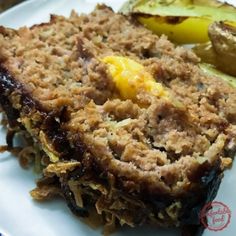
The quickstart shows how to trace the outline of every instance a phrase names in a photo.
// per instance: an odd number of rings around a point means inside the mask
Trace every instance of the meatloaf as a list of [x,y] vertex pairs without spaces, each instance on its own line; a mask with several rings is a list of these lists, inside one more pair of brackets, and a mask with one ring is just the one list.
[[[181,47],[176,47],[164,36],[158,37],[131,18],[114,12],[106,5],[98,5],[92,13],[79,15],[72,11],[70,18],[52,15],[49,23],[45,23],[28,28],[24,27],[17,30],[0,27],[0,103],[6,117],[5,122],[8,129],[7,146],[0,148],[15,152],[24,166],[33,161],[41,168],[42,175],[31,195],[35,200],[44,200],[59,194],[64,197],[71,211],[81,217],[87,217],[93,214],[99,214],[106,225],[125,224],[132,226],[147,224],[153,224],[163,227],[179,227],[193,230],[191,235],[202,230],[199,215],[201,208],[215,197],[221,180],[224,167],[229,164],[235,153],[236,133],[236,90],[221,79],[206,75],[198,66],[199,60],[192,51]],[[142,91],[134,99],[122,98],[107,64],[102,59],[108,56],[117,56],[130,59],[140,64],[167,91],[171,94],[171,100]],[[14,146],[13,138],[17,134],[23,136],[28,144],[21,148]]]

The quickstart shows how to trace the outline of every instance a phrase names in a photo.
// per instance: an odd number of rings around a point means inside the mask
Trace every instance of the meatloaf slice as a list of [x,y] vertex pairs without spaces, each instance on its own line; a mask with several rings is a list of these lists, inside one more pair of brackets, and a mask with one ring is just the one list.
[[[12,139],[15,133],[23,133],[29,144],[18,153],[23,164],[31,158],[41,165],[43,176],[31,194],[36,200],[43,200],[56,194],[63,195],[70,209],[76,214],[83,217],[89,216],[95,207],[97,213],[101,215],[105,224],[126,224],[133,226],[144,224],[154,224],[164,227],[183,227],[191,225],[200,226],[199,213],[204,204],[215,197],[222,177],[223,167],[235,153],[236,115],[236,90],[218,78],[206,76],[198,67],[198,58],[189,50],[173,46],[164,36],[159,38],[130,18],[115,13],[109,8],[100,4],[91,14],[78,16],[74,11],[69,18],[53,15],[49,23],[45,23],[28,28],[24,27],[17,30],[0,27],[0,102],[8,121],[7,150],[14,150]],[[134,101],[130,99],[122,99],[107,65],[101,59],[113,55],[127,57],[143,65],[149,73],[169,91],[182,106],[175,106],[173,99],[166,99],[145,93]]]

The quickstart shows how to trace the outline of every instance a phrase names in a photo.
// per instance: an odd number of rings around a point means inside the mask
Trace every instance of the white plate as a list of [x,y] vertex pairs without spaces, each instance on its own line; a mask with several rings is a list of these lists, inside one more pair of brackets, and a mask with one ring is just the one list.
[[[0,155],[0,234],[11,236],[66,236],[96,236],[101,235],[101,230],[94,230],[90,228],[73,215],[67,207],[64,201],[59,200],[55,200],[45,203],[38,203],[32,200],[28,192],[36,186],[34,181],[36,177],[31,170],[26,171],[20,167],[16,158],[7,153]],[[98,1],[88,0],[31,0],[15,7],[0,15],[0,25],[16,28],[25,25],[30,25],[48,20],[50,13],[60,14],[68,16],[71,10],[74,9],[79,12],[90,12],[94,7]],[[204,236],[211,236],[215,235],[222,236],[233,236],[236,231],[236,190],[235,186],[236,174],[236,165],[232,169],[226,172],[216,199],[228,205],[232,213],[231,222],[227,228],[221,231],[216,232],[205,229]],[[156,235],[169,236],[176,236],[180,234],[175,231],[167,230],[163,230],[147,227],[143,227],[136,229],[131,229],[127,227],[114,234],[117,236],[131,236],[133,235],[138,236],[145,235],[152,236]],[[118,10],[124,1],[110,0],[103,1],[114,8],[114,10]],[[5,143],[5,133],[2,127],[0,130],[0,144]],[[233,3],[235,0],[231,0]]]

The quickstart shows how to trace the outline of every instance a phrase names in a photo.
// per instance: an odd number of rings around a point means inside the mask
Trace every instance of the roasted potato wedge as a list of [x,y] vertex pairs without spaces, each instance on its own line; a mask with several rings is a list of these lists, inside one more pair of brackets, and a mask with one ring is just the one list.
[[216,65],[216,54],[212,46],[212,44],[210,41],[206,43],[198,44],[194,45],[192,49],[196,54],[199,58],[200,57],[202,62],[214,65]]
[[214,51],[216,55],[216,66],[221,70],[231,75],[232,75],[236,76],[236,68],[235,64],[236,60],[236,27],[233,27],[222,22],[219,23],[215,22],[214,24],[210,25],[209,30],[209,35],[212,45]]
[[211,41],[207,43],[201,44],[196,45],[193,49],[196,54],[201,58],[202,62],[208,63],[213,65],[220,70],[232,76],[236,76],[236,67],[234,62],[236,61],[236,27],[233,27],[222,22],[215,23],[211,24],[209,28],[209,36]]
[[202,43],[209,41],[208,32],[208,26],[215,21],[224,21],[231,25],[236,26],[236,8],[228,4],[220,2],[216,0],[137,0],[128,2],[124,5],[121,11],[126,14],[130,14],[137,18],[138,20],[148,28],[159,35],[166,34],[171,41],[182,44]]

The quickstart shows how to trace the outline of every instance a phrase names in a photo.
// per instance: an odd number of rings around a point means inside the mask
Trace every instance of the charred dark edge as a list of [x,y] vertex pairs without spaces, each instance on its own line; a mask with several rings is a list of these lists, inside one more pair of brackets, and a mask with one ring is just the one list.
[[85,207],[81,208],[82,207],[77,206],[75,199],[72,192],[69,187],[66,183],[62,183],[61,186],[62,191],[65,199],[67,203],[67,205],[73,214],[80,217],[87,217],[89,216],[89,212]]
[[[37,124],[38,128],[42,129],[53,142],[55,150],[62,153],[62,157],[66,160],[78,156],[82,156],[86,149],[85,145],[79,139],[74,150],[70,146],[66,136],[66,132],[60,128],[60,124],[56,122],[55,117],[61,115],[54,112],[46,112],[41,105],[30,96],[30,95],[19,82],[18,83],[3,66],[0,66],[0,103],[7,115],[10,126],[24,128],[17,120],[20,115],[20,111],[14,109],[8,97],[11,93],[16,92],[21,96],[21,102],[24,112],[29,112],[33,109],[39,111],[43,118],[43,123]],[[161,196],[160,193],[149,193],[144,184],[141,193],[136,193],[131,197],[141,200],[152,208],[153,212],[157,212],[177,200],[180,200],[183,206],[179,219],[182,226],[188,225],[192,226],[194,225],[197,229],[201,228],[199,216],[199,213],[204,204],[212,200],[216,195],[221,179],[221,171],[218,163],[212,171],[205,170],[200,181],[201,190],[197,189],[196,192],[192,192],[183,197],[189,201],[184,201],[175,197],[165,196]],[[70,208],[76,215],[87,216],[86,209],[82,209],[82,211],[75,206],[75,201],[71,193],[69,199],[67,195],[68,191],[64,191],[64,196]],[[94,159],[92,170],[98,176],[104,172],[103,168],[96,164],[96,160]],[[123,180],[117,180],[117,187],[123,192],[127,194],[127,190],[123,185]],[[136,221],[136,226],[141,223]],[[106,177],[104,177],[104,181],[106,182]],[[189,212],[193,213],[189,216]],[[60,148],[64,146],[64,148]]]
[[[167,195],[155,192],[150,192],[146,184],[142,184],[141,187],[140,192],[132,192],[132,198],[134,199],[143,201],[146,205],[150,207],[154,213],[164,209],[176,201],[180,201],[182,206],[181,212],[179,214],[180,227],[189,226],[194,226],[195,228],[196,234],[191,234],[192,236],[196,235],[200,235],[200,231],[204,229],[201,223],[200,218],[200,212],[206,203],[211,202],[215,198],[219,188],[223,175],[221,167],[221,163],[220,160],[213,165],[215,166],[211,166],[207,163],[195,173],[193,177],[197,180],[193,181],[197,184],[197,188],[192,190],[193,191],[183,194],[185,195],[173,196]],[[116,187],[122,191],[127,195],[127,190],[124,186],[125,179],[116,179]],[[102,173],[102,167],[96,166],[92,171],[98,171],[98,173]],[[97,165],[94,161],[92,165]],[[138,220],[135,225],[139,225]],[[108,179],[105,175],[104,180]],[[101,169],[101,171],[97,170]]]
[[[38,128],[46,133],[47,137],[51,140],[54,147],[57,152],[61,154],[62,159],[78,159],[72,154],[76,152],[78,156],[82,156],[86,149],[84,145],[80,142],[75,144],[75,149],[70,148],[70,144],[67,139],[67,135],[65,131],[61,129],[60,125],[55,118],[58,117],[63,121],[67,120],[66,115],[66,108],[62,108],[58,113],[54,111],[50,112],[43,108],[41,104],[33,99],[26,89],[18,82],[10,74],[7,69],[0,65],[0,103],[3,109],[6,113],[9,123],[11,127],[20,127],[21,129],[25,129],[17,120],[20,116],[20,112],[22,112],[26,115],[30,113],[33,110],[38,111],[42,117],[42,122],[35,125],[35,128]],[[14,108],[8,98],[13,92],[20,96],[20,102],[22,106],[21,111]]]
[[[75,144],[75,148],[71,150],[69,142],[66,136],[66,132],[60,129],[60,124],[56,122],[55,117],[57,115],[61,115],[51,112],[43,111],[43,107],[36,101],[31,97],[29,93],[25,90],[23,86],[16,81],[13,76],[11,76],[7,69],[0,65],[0,104],[4,111],[7,117],[9,126],[13,128],[19,128],[23,130],[25,129],[22,124],[17,121],[20,116],[20,112],[28,113],[32,110],[37,110],[41,114],[43,122],[37,125],[37,127],[44,131],[48,137],[52,142],[55,149],[57,151],[61,154],[62,159],[66,160],[75,158],[77,160],[77,156],[72,154],[77,153],[81,158],[85,151],[85,147],[82,143],[78,142]],[[75,204],[75,200],[72,194],[67,191],[63,191],[64,198],[65,198],[68,206],[72,212],[78,216],[84,217],[88,215],[88,211],[84,208],[80,208]],[[20,102],[23,108],[19,111],[13,107],[8,97],[14,92],[21,96],[21,100]],[[8,145],[12,147],[12,139],[11,141],[7,135],[6,139]],[[65,190],[65,186],[61,186],[62,190]]]
[[[223,177],[223,175],[222,170],[220,166],[220,160],[216,165],[214,169],[207,171],[207,175],[202,177],[201,179],[201,183],[203,186],[202,190],[196,193],[196,196],[195,194],[191,194],[187,199],[189,200],[183,203],[184,209],[185,207],[184,213],[180,218],[181,223],[182,221],[182,236],[201,236],[205,229],[201,221],[201,218],[200,213],[202,209],[207,203],[212,202],[212,201],[216,196]],[[199,200],[198,198],[197,205],[194,198],[195,200],[197,193],[200,198]],[[190,214],[189,216],[189,212],[191,212]]]

